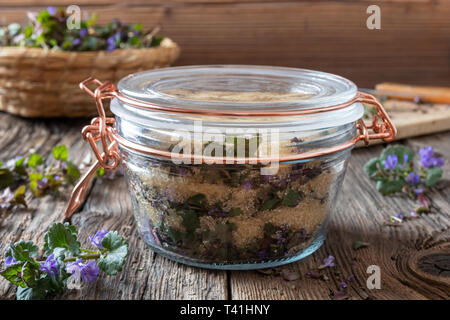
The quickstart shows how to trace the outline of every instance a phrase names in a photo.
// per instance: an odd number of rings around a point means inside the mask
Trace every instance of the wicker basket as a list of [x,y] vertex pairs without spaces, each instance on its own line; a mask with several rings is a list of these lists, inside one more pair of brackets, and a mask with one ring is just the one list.
[[26,117],[74,117],[95,115],[97,111],[92,99],[79,89],[79,83],[90,76],[105,80],[116,82],[126,75],[139,71],[170,66],[177,58],[179,54],[179,49],[178,45],[166,37],[159,47],[142,49],[130,49],[116,50],[112,52],[101,51],[89,52],[67,52],[46,50],[37,48],[9,47],[0,48],[0,110]]

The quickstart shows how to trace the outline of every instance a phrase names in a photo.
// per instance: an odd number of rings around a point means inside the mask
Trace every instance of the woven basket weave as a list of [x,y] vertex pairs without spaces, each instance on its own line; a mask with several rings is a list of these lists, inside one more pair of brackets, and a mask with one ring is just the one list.
[[179,56],[179,48],[177,44],[166,37],[158,47],[141,49],[125,49],[108,52],[104,51],[86,52],[72,52],[54,51],[35,48],[11,47],[0,47],[0,110],[26,117],[74,117],[95,115],[97,111],[92,99],[79,89],[79,83],[90,76],[115,83],[126,75],[139,71],[170,66]]

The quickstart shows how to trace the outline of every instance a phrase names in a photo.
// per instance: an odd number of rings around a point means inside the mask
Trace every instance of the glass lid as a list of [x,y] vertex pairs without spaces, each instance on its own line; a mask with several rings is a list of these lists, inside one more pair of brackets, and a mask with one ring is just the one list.
[[151,70],[129,75],[118,82],[118,89],[122,95],[160,106],[195,110],[218,111],[233,111],[257,112],[274,111],[278,112],[325,107],[344,103],[354,98],[358,90],[354,83],[342,77],[328,73],[302,69],[264,66],[234,65],[207,65],[201,66],[176,67]]

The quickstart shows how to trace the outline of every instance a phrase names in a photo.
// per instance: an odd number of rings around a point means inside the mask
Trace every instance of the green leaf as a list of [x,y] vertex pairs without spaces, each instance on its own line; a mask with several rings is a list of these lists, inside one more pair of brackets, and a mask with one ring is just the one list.
[[67,161],[66,170],[67,170],[67,174],[66,179],[69,183],[73,184],[79,179],[81,174],[77,166],[73,163],[69,161]]
[[15,163],[14,168],[14,172],[22,176],[26,176],[28,175],[26,169],[24,165],[25,157],[20,157]]
[[168,227],[167,230],[167,235],[171,238],[173,242],[177,243],[182,240],[183,240],[184,237],[182,232],[171,227]]
[[289,189],[285,195],[283,199],[282,204],[285,206],[291,207],[295,207],[297,205],[300,198],[300,197],[299,193],[291,189]]
[[106,274],[110,275],[114,275],[121,271],[128,253],[128,245],[126,241],[115,231],[111,231],[103,238],[102,243],[103,247],[108,250],[108,254],[104,257],[100,258],[98,264],[99,268],[103,270]]
[[39,196],[39,189],[37,189],[38,183],[38,181],[42,179],[44,176],[43,174],[35,172],[31,172],[29,176],[30,184],[30,188],[34,195]]
[[200,227],[200,222],[199,218],[197,214],[194,210],[184,210],[184,212],[182,216],[183,224],[186,229],[188,233],[194,232],[196,229]]
[[57,160],[66,161],[68,156],[68,151],[66,146],[64,145],[58,145],[60,146],[56,146],[52,149],[52,153],[55,159]]
[[16,262],[18,263],[11,264],[7,267],[4,270],[0,271],[0,275],[13,284],[20,287],[26,287],[26,283],[22,280],[21,276],[22,272],[22,268],[25,263],[23,262]]
[[13,183],[14,185],[14,177],[12,173],[9,169],[3,168],[1,168],[0,171],[0,189],[2,189],[12,185]]
[[203,206],[206,199],[206,196],[203,194],[197,194],[189,198],[186,202],[190,205],[198,206],[199,207]]
[[426,186],[431,187],[435,185],[441,178],[443,174],[443,172],[442,168],[436,167],[435,167],[428,169],[427,174],[427,176],[425,182]]
[[51,17],[50,13],[45,9],[45,10],[40,11],[36,19],[37,19],[38,22],[43,23],[44,23],[50,19]]
[[22,185],[15,191],[14,196],[14,200],[17,204],[21,204],[27,207],[27,204],[25,200],[25,195],[26,187],[23,185]]
[[97,170],[96,175],[101,177],[102,176],[105,174],[105,171],[103,167],[101,167]]
[[21,278],[24,283],[27,287],[34,287],[39,276],[39,272],[36,265],[32,264],[28,262],[25,262],[22,267],[21,274]]
[[25,241],[21,240],[21,241],[11,244],[6,248],[4,256],[6,257],[11,256],[18,262],[30,262],[36,265],[39,265],[34,259],[38,252],[38,247],[31,241]]
[[75,227],[66,223],[56,223],[51,226],[49,230],[44,236],[44,248],[46,256],[48,256],[57,248],[64,248],[69,253],[73,256],[77,256],[80,252],[80,243],[77,239],[78,232]]
[[36,300],[43,299],[46,297],[47,293],[46,289],[39,283],[39,285],[34,288],[24,287],[26,288],[20,287],[18,287],[16,294],[17,301],[18,300]]
[[397,155],[399,164],[403,164],[404,162],[404,154],[408,154],[408,162],[412,161],[414,157],[414,153],[413,150],[403,145],[390,145],[383,150],[380,156],[380,160],[383,161],[383,160],[387,160],[389,154],[390,155]]
[[42,165],[43,163],[43,158],[38,154],[34,153],[30,155],[28,161],[28,166],[31,168],[36,169],[37,165]]
[[265,211],[266,210],[270,210],[272,209],[281,202],[281,199],[275,197],[269,200],[268,200],[262,204],[261,209],[261,210]]
[[381,193],[384,195],[388,195],[396,192],[401,191],[405,183],[404,181],[400,180],[389,181],[387,180],[381,180],[376,182],[376,189]]
[[32,258],[37,255],[38,247],[34,245],[32,241],[20,241],[13,244],[9,245],[4,254],[5,257],[12,257],[17,261],[3,269],[0,273],[3,277],[15,285],[23,287],[35,285],[37,279],[39,275],[39,263]]
[[378,167],[379,162],[380,164],[380,159],[378,158],[371,158],[364,166],[364,170],[368,176],[372,178],[376,176],[379,170]]

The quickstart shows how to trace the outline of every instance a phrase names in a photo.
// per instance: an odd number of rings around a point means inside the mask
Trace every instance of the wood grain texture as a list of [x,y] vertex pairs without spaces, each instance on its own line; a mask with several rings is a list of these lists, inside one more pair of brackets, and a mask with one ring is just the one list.
[[[140,238],[137,232],[124,179],[108,180],[96,180],[83,207],[72,218],[71,223],[79,228],[81,241],[85,246],[88,242],[88,236],[101,228],[119,231],[130,243],[130,253],[123,272],[114,277],[102,275],[98,281],[85,287],[79,291],[73,290],[58,298],[63,299],[318,299],[330,299],[330,293],[337,290],[339,283],[350,275],[355,275],[355,279],[348,284],[350,299],[450,299],[450,278],[446,270],[450,262],[450,177],[449,150],[450,132],[440,134],[405,140],[404,143],[416,149],[431,145],[446,158],[444,181],[430,190],[429,196],[432,200],[432,212],[418,219],[405,222],[399,227],[383,226],[385,219],[396,212],[407,213],[413,206],[414,202],[401,196],[383,197],[377,193],[373,184],[362,171],[363,164],[382,150],[381,145],[355,150],[352,155],[336,210],[331,220],[328,237],[324,245],[315,253],[303,260],[279,269],[299,272],[300,278],[295,281],[287,281],[279,276],[267,276],[255,271],[241,272],[212,271],[189,267],[168,260],[152,252]],[[80,127],[88,120],[75,120],[60,124],[55,121],[29,121],[0,113],[0,160],[24,153],[32,147],[39,153],[48,156],[53,146],[62,143],[70,146],[70,156],[79,165],[90,151],[80,136]],[[41,200],[31,200],[29,210],[21,209],[0,216],[0,251],[10,242],[25,239],[41,243],[43,235],[53,222],[61,221],[66,199],[46,197]],[[328,281],[309,278],[306,274],[321,264],[323,259],[330,254],[336,257],[336,270],[327,269],[322,272],[328,276]],[[368,265],[379,265],[381,270],[381,290],[370,290],[366,288],[367,270]],[[16,289],[0,278],[0,299],[13,299]],[[369,242],[370,246],[356,251],[352,250],[352,243],[359,238]]]
[[[450,81],[450,62],[448,58],[450,51],[450,2],[445,0],[431,1],[426,0],[412,1],[391,0],[377,2],[381,9],[381,30],[367,30],[366,25],[368,1],[347,0],[343,1],[235,1],[219,0],[211,2],[197,1],[134,1],[129,3],[113,0],[80,1],[81,9],[89,13],[98,12],[100,24],[117,17],[124,21],[143,22],[146,29],[160,24],[162,32],[180,44],[182,52],[178,65],[223,63],[277,65],[308,68],[336,73],[355,81],[360,86],[370,87],[382,81],[387,81],[414,84],[447,85]],[[68,4],[66,0],[54,1],[23,0],[19,2],[7,0],[0,5],[0,20],[24,22],[26,10],[43,8],[48,4]]]

